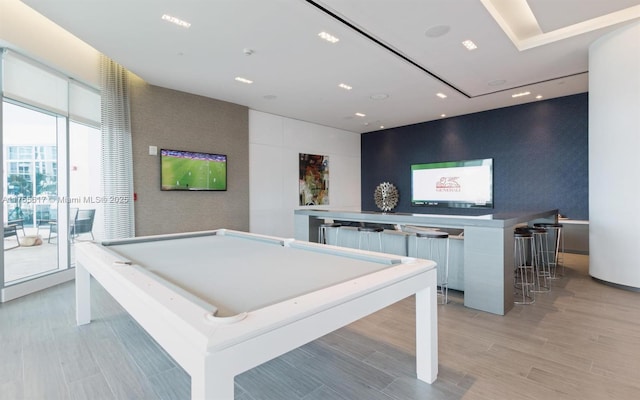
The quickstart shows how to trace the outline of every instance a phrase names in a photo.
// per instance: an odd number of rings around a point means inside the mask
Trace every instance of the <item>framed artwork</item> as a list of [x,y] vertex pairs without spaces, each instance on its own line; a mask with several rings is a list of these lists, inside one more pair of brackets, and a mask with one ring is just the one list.
[[323,155],[318,155],[299,153],[299,204],[302,206],[329,205],[329,156]]

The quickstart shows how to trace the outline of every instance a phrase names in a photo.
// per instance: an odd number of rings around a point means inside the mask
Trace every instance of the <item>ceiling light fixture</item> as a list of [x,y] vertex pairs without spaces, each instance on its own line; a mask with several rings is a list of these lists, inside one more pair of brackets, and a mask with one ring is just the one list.
[[466,40],[461,43],[469,50],[473,50],[477,49],[477,45],[472,41],[470,40]]
[[524,92],[517,93],[512,95],[512,98],[515,98],[529,95],[532,94],[528,91]]
[[359,117],[364,117],[367,115],[363,113],[356,112],[355,115]]
[[188,22],[180,19],[167,14],[163,14],[161,18],[166,21],[170,22],[174,24],[185,28],[188,28],[192,25]]
[[352,90],[352,87],[346,84],[342,83],[341,82],[338,86],[343,89],[348,90]]
[[242,83],[248,84],[252,84],[253,82],[254,81],[244,78],[240,77],[236,77],[235,80]]
[[542,95],[538,95],[537,94],[536,99],[541,99],[544,97]]
[[441,93],[437,93],[436,96],[442,99],[447,98],[447,96],[445,94]]
[[325,40],[331,43],[336,43],[340,40],[338,38],[328,33],[323,31],[323,32],[318,33],[318,36],[324,40]]
[[442,118],[446,117],[446,114],[441,114],[440,117]]

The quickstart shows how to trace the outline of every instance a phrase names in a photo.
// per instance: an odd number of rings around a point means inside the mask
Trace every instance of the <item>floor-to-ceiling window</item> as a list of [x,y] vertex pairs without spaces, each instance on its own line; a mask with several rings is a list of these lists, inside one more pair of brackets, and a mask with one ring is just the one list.
[[71,254],[71,262],[73,266],[75,261],[74,244],[86,240],[99,240],[104,238],[104,214],[103,209],[104,201],[101,178],[102,174],[100,158],[101,148],[101,133],[98,128],[71,121],[69,131],[69,202],[70,206],[78,209],[78,214],[72,230]]
[[3,188],[3,205],[5,233],[4,242],[4,282],[8,284],[55,270],[59,268],[57,241],[49,245],[40,245],[28,246],[27,239],[39,235],[48,239],[47,233],[51,231],[50,227],[56,220],[58,197],[57,189],[58,175],[57,167],[58,117],[41,111],[5,101],[3,105],[3,157],[4,161]]
[[[100,92],[15,52],[5,51],[2,55],[2,62],[0,70],[2,95],[1,109],[2,183],[3,204],[0,212],[3,220],[3,256],[0,260],[0,287],[3,301],[47,285],[47,279],[59,272],[69,271],[74,264],[74,245],[79,241],[102,237],[102,217],[100,181]],[[48,279],[53,284],[63,278]],[[27,285],[36,279],[39,284]]]

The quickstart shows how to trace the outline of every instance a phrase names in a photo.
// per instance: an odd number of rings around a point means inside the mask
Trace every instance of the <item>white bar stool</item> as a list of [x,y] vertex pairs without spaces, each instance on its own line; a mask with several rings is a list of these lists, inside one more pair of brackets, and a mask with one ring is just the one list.
[[339,229],[342,225],[339,223],[324,223],[319,226],[318,239],[318,243],[324,244],[328,244],[327,241],[327,230],[333,228],[337,228],[336,231],[335,243],[336,247],[338,244],[338,235],[340,230]]
[[[523,230],[516,229],[514,233],[514,280],[515,296],[519,297],[518,290],[522,296],[522,300],[514,301],[514,304],[532,304],[536,301],[533,295],[533,290],[535,286],[534,280],[535,270],[534,264],[535,254],[534,240],[532,234]],[[528,279],[531,274],[531,281]]]
[[[528,227],[520,229],[526,233],[531,233],[533,238],[533,252],[531,255],[534,268],[534,287],[531,291],[538,293],[548,292],[551,289],[550,282],[551,275],[548,254],[548,234],[545,229],[537,227]],[[515,232],[520,230],[518,227]]]
[[[426,231],[416,232],[415,237],[415,250],[416,258],[421,258],[433,260],[437,263],[437,277],[438,293],[442,298],[442,304],[448,304],[448,284],[449,262],[449,233],[435,230],[424,230]],[[422,246],[427,248],[427,254],[423,257],[420,256],[420,248],[419,241],[426,241],[427,246]]]
[[562,266],[562,276],[564,276],[564,265],[563,261],[564,249],[563,225],[558,223],[535,223],[534,227],[545,229],[548,233],[547,250],[547,255],[549,260],[550,270],[550,279],[559,279],[557,271],[559,266]]
[[357,228],[358,230],[358,249],[362,249],[362,245],[363,237],[366,237],[367,241],[367,246],[366,250],[371,250],[371,245],[370,241],[373,234],[377,234],[378,240],[378,251],[381,252],[383,251],[382,242],[382,238],[381,236],[384,229],[381,227],[369,227],[361,226]]

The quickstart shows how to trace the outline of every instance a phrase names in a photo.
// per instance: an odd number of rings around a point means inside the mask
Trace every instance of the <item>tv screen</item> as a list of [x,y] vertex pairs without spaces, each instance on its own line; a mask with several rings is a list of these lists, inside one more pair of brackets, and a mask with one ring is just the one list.
[[180,190],[193,191],[223,191],[227,190],[227,155],[187,151],[161,149],[160,155],[161,171],[161,190],[166,191]]
[[411,165],[411,183],[412,187],[411,204],[415,206],[462,208],[493,208],[493,159],[472,160],[416,164]]

